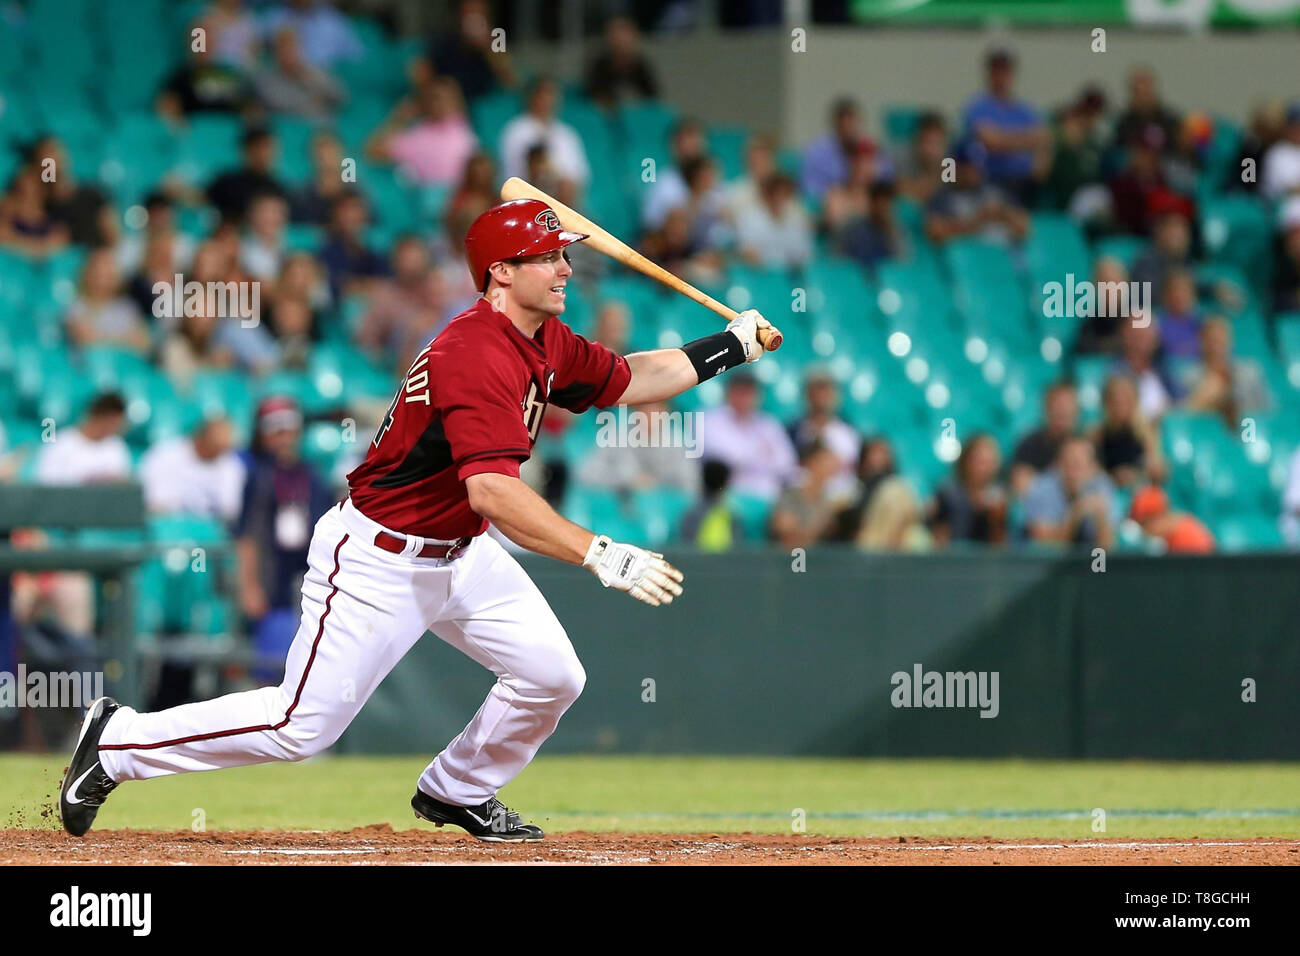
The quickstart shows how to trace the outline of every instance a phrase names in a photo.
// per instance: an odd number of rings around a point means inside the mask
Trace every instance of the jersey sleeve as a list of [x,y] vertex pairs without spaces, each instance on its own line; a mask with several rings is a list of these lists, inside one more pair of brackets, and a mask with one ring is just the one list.
[[530,455],[530,441],[516,389],[510,381],[510,368],[494,355],[482,355],[482,363],[459,363],[438,372],[437,396],[444,430],[458,478],[462,481],[474,474],[489,472],[518,477],[520,465]]
[[585,411],[593,406],[603,408],[615,404],[630,382],[631,372],[626,359],[602,345],[574,332],[557,319],[554,325],[554,339],[548,343],[548,352],[554,347],[556,375],[549,396],[548,402],[578,413]]

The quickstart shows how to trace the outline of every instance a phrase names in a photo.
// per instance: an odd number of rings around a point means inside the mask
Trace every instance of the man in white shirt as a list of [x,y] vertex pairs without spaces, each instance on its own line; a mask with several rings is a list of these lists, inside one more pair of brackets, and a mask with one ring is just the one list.
[[1262,193],[1271,200],[1282,200],[1290,196],[1300,196],[1300,103],[1295,103],[1288,108],[1286,128],[1282,137],[1263,156],[1260,185]]
[[838,415],[840,397],[838,387],[830,374],[822,368],[815,368],[807,372],[804,383],[806,408],[805,414],[790,425],[788,431],[797,452],[801,454],[807,449],[819,442],[834,454],[840,465],[826,483],[826,493],[832,500],[851,497],[857,482],[856,471],[861,449],[862,440],[857,430]]
[[545,146],[551,167],[560,178],[571,183],[576,192],[580,193],[590,178],[590,168],[582,141],[572,127],[556,118],[559,101],[559,91],[555,81],[548,78],[538,78],[529,91],[527,111],[507,123],[501,134],[501,159],[505,177],[526,175],[528,150],[539,143]]
[[126,424],[125,403],[117,393],[106,393],[97,397],[90,406],[80,426],[59,428],[56,424],[39,452],[36,465],[37,483],[51,485],[73,485],[129,481],[131,476],[131,460],[127,446],[121,436]]
[[723,461],[731,470],[730,488],[774,502],[786,483],[793,478],[797,470],[796,455],[788,433],[776,418],[759,410],[759,385],[752,376],[742,373],[728,376],[725,404],[707,410],[701,418],[699,439],[703,458]]
[[231,525],[239,517],[246,475],[244,466],[233,450],[233,434],[230,422],[222,416],[203,421],[190,436],[182,436],[158,443],[146,453],[140,464],[140,476],[149,511],[161,514],[179,513],[217,518]]
[[673,165],[656,169],[654,180],[646,192],[642,207],[642,223],[646,229],[658,229],[663,225],[670,212],[689,203],[690,191],[682,172],[683,167],[692,160],[706,156],[706,139],[704,127],[696,120],[688,118],[679,121],[672,131],[670,137],[670,147],[673,158]]

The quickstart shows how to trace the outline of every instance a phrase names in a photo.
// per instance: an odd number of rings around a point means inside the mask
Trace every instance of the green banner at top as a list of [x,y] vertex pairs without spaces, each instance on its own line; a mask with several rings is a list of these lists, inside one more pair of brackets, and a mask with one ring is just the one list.
[[1270,26],[1293,27],[1300,25],[1300,0],[1076,0],[1070,3],[1059,0],[852,0],[851,13],[856,21],[866,23],[893,21],[909,23],[946,23],[966,25],[993,21],[1024,25],[1079,25],[1122,24],[1157,27],[1219,27]]

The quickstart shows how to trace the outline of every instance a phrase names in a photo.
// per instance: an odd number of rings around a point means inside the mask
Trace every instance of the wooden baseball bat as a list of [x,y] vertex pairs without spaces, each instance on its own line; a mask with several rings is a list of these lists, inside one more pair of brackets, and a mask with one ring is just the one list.
[[[729,321],[739,315],[736,311],[709,296],[692,285],[653,262],[595,223],[531,184],[517,177],[511,177],[501,186],[501,197],[506,201],[526,198],[542,200],[554,210],[565,230],[588,234],[587,245],[636,270],[662,283],[715,312]],[[780,347],[784,335],[775,327],[758,330],[759,341],[767,351],[773,351]]]

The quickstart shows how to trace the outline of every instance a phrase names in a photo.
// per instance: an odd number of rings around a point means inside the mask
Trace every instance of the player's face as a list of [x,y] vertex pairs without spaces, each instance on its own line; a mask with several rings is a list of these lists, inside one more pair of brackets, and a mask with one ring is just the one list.
[[546,253],[522,259],[513,271],[512,292],[517,303],[526,308],[557,315],[564,312],[567,281],[573,271],[563,254],[563,249]]

